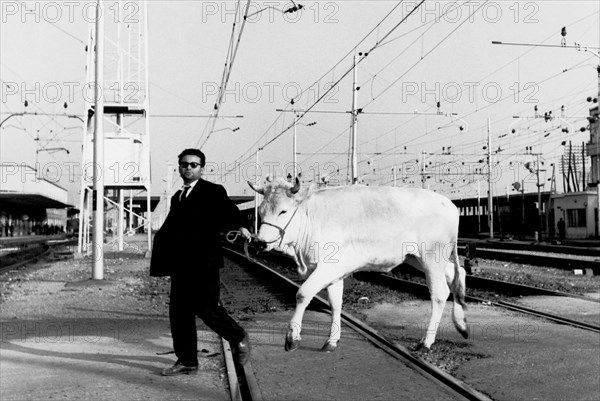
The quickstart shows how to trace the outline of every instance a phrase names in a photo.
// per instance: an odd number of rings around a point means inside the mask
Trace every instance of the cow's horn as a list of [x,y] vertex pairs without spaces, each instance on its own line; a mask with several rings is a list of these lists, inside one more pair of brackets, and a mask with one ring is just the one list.
[[290,192],[293,194],[297,193],[300,189],[300,181],[296,176],[296,180],[294,185],[291,189],[290,187]]
[[260,187],[256,187],[249,181],[247,181],[248,185],[256,192],[262,195],[264,195],[264,188]]

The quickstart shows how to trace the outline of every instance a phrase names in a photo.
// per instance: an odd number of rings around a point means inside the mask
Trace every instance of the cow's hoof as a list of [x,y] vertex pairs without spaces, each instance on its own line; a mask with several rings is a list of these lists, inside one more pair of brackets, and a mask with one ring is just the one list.
[[413,351],[421,353],[428,353],[430,352],[430,348],[425,346],[424,342],[420,341],[417,345],[413,347]]
[[287,338],[286,337],[285,346],[285,351],[287,351],[289,352],[297,350],[300,346],[300,341]]
[[326,342],[321,349],[322,352],[333,352],[337,348],[337,344],[329,343],[331,342]]

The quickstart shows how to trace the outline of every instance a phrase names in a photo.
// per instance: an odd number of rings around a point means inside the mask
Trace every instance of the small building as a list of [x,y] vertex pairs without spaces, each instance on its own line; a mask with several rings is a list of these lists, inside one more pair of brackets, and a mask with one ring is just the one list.
[[551,196],[554,214],[555,223],[557,224],[562,217],[565,224],[565,238],[570,239],[587,239],[599,236],[599,228],[597,224],[598,218],[598,193],[594,190],[557,194]]
[[[590,108],[588,120],[589,124],[590,139],[586,147],[586,155],[590,157],[591,165],[588,177],[584,176],[583,185],[585,190],[552,195],[552,206],[556,224],[562,218],[565,224],[565,239],[586,239],[600,237],[600,220],[598,215],[599,211],[600,193],[600,127],[599,108],[597,104]],[[599,80],[599,93],[600,91],[600,78]],[[599,101],[595,98],[594,102]]]

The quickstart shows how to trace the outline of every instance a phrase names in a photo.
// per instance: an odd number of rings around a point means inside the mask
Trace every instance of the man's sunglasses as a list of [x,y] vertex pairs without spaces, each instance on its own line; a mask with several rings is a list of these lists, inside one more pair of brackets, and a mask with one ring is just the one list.
[[199,164],[201,163],[193,162],[180,162],[179,164],[181,168],[186,168],[189,166],[194,169],[201,165]]

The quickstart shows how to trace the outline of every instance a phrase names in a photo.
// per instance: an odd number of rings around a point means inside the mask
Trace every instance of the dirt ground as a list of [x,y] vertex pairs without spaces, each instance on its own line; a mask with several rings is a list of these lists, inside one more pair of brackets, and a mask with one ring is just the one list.
[[147,274],[149,261],[134,254],[127,257],[105,259],[105,281],[91,281],[91,263],[89,259],[42,263],[0,275],[0,400],[89,400],[93,401],[114,400],[187,400],[192,399],[229,400],[227,377],[220,338],[210,330],[199,326],[200,369],[198,375],[167,378],[160,375],[160,371],[175,362],[168,320],[167,287],[162,280],[150,279]]
[[[600,369],[600,338],[599,334],[549,322],[481,304],[469,304],[467,315],[469,324],[470,338],[466,341],[454,330],[451,320],[450,305],[447,305],[438,333],[437,339],[429,353],[419,355],[495,400],[596,400],[600,398],[600,378],[597,374]],[[424,332],[428,317],[429,307],[428,301],[415,300],[396,303],[380,303],[356,312],[359,317],[390,338],[407,347],[413,346]]]
[[[600,384],[594,372],[600,371],[600,337],[596,334],[584,333],[580,330],[548,323],[497,310],[485,305],[471,305],[468,312],[469,321],[474,329],[472,338],[466,341],[455,332],[449,319],[451,305],[447,305],[441,330],[431,352],[421,356],[495,399],[598,399],[600,395]],[[125,313],[143,319],[148,316],[161,320],[164,326],[168,315],[168,279],[148,278],[147,273],[148,261],[132,254],[127,257],[108,258],[105,262],[105,284],[94,289],[77,289],[75,283],[84,282],[91,274],[89,261],[62,261],[49,264],[45,263],[4,274],[0,278],[0,295],[1,317],[4,322],[25,317],[29,319],[94,319],[107,318],[108,311],[122,311],[111,317],[118,319]],[[344,309],[375,326],[393,323],[393,329],[384,331],[387,336],[410,348],[420,340],[429,312],[428,303],[408,295],[400,294],[348,278],[345,284]],[[576,276],[569,272],[491,261],[480,261],[481,274],[489,274],[499,279],[514,277],[530,284],[582,293],[598,294],[599,282],[598,277]],[[265,312],[262,305],[234,311],[234,317],[242,321],[251,319],[257,311]],[[215,359],[212,368],[217,372],[215,383],[223,379],[224,372]],[[59,303],[70,305],[66,308],[56,308]],[[97,297],[101,297],[102,308],[98,307]],[[57,393],[57,398],[70,399]],[[275,307],[271,310],[281,312],[281,308]],[[569,304],[560,306],[568,309]]]
[[[575,275],[570,271],[492,260],[479,259],[479,265],[480,271],[476,275],[554,290],[600,298],[600,276]],[[360,281],[349,278],[345,280],[344,303],[344,309],[366,319],[370,313],[376,313],[377,305],[398,304],[403,305],[408,302],[419,302],[415,296],[398,292]],[[457,342],[438,341],[429,354],[423,355],[425,359],[452,374],[466,361],[483,357],[477,353],[473,353],[465,343]],[[560,300],[560,309],[555,305],[554,310],[560,310],[562,315],[576,319],[581,310],[580,301],[575,300],[569,303]],[[407,334],[389,333],[394,337],[402,342],[406,347],[414,347],[420,339],[420,331]],[[543,310],[545,305],[540,304],[539,297],[533,297],[522,302],[526,306]],[[451,310],[451,303],[447,303],[445,314],[450,316]],[[558,303],[547,299],[543,302],[548,306],[550,302]],[[427,323],[424,315],[422,324]],[[600,320],[594,323],[600,326]],[[600,353],[600,340],[598,350]],[[469,287],[466,294],[469,295]]]

